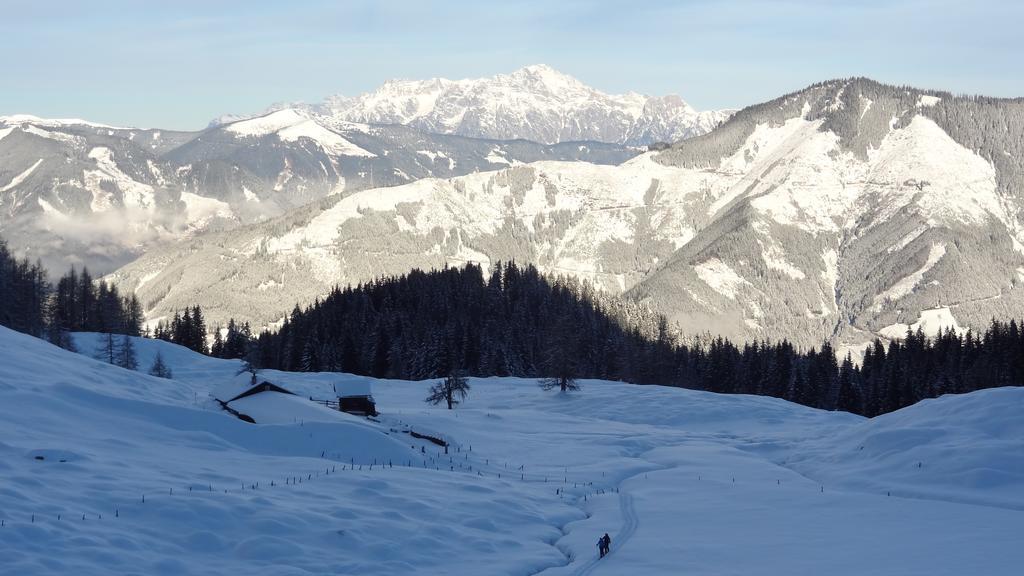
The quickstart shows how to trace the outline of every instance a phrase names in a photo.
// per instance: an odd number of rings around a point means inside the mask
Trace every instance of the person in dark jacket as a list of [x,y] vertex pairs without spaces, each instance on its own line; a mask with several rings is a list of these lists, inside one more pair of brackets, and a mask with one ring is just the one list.
[[611,540],[610,536],[606,532],[605,535],[599,539],[598,545],[599,549],[600,557],[602,558],[609,553]]

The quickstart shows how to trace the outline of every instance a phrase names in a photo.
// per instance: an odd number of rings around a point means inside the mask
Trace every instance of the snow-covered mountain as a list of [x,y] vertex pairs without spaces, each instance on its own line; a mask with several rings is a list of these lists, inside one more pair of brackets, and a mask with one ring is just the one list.
[[425,177],[449,177],[544,159],[583,160],[600,163],[618,163],[638,153],[635,149],[593,142],[544,145],[526,141],[496,141],[430,134],[403,126],[373,126],[325,120],[306,111],[290,108],[196,132],[108,127],[80,120],[50,120],[27,116],[0,116],[0,232],[16,251],[44,261],[51,269],[62,270],[69,264],[85,264],[107,271],[124,264],[151,246],[208,228],[228,228],[267,219],[329,196],[367,188],[401,184]]
[[1024,313],[1024,233],[1019,224],[1024,205],[1022,101],[959,97],[854,79],[827,82],[741,111],[713,132],[614,166],[548,161],[443,180],[430,178],[387,190],[367,190],[282,219],[228,233],[208,235],[152,253],[114,275],[126,288],[137,290],[154,318],[195,302],[204,302],[214,320],[245,319],[261,325],[281,319],[296,302],[310,302],[336,284],[355,283],[417,267],[513,259],[537,264],[545,272],[578,276],[664,312],[687,334],[721,334],[738,339],[785,337],[801,345],[815,345],[826,339],[855,348],[877,335],[894,336],[921,325],[924,329],[984,327],[992,316],[1011,317]]
[[[430,383],[371,379],[346,374],[262,372],[261,377],[295,393],[263,392],[235,402],[258,422],[249,424],[222,410],[213,396],[236,378],[240,361],[208,358],[163,341],[133,339],[141,367],[149,367],[159,352],[174,378],[161,379],[89,359],[99,340],[95,334],[75,334],[81,356],[0,326],[0,472],[0,555],[9,574],[284,574],[448,575],[533,574],[833,574],[1016,575],[1024,561],[1019,535],[1024,504],[1024,388],[1000,388],[934,399],[873,419],[808,408],[771,398],[587,380],[576,394],[542,392],[535,381],[512,378],[472,378],[470,395],[455,411],[423,404]],[[381,414],[376,422],[331,410],[306,398],[326,398],[350,383],[371,388]],[[612,554],[598,561],[594,542],[605,532],[612,537]],[[411,435],[412,430],[446,440],[448,450]]]
[[[425,80],[392,80],[372,92],[353,97],[333,96],[307,109],[335,121],[375,124],[401,124],[429,132],[499,140],[523,139],[551,144],[562,142],[587,140],[632,145],[646,145],[657,142],[674,142],[708,132],[730,115],[731,111],[697,111],[678,96],[651,97],[635,93],[616,95],[605,94],[545,65],[531,65],[513,72],[480,79],[451,80],[440,78]],[[214,124],[238,117],[229,115],[215,120]]]
[[827,338],[855,350],[876,335],[901,338],[908,328],[925,330],[983,328],[994,318],[1019,317],[1024,311],[1024,230],[1021,226],[1024,202],[1024,101],[958,97],[855,79],[825,83],[743,111],[719,132],[681,144],[653,160],[685,171],[712,170],[707,220],[697,237],[662,263],[627,293],[630,298],[646,301],[683,323],[742,338],[787,338],[808,346]]

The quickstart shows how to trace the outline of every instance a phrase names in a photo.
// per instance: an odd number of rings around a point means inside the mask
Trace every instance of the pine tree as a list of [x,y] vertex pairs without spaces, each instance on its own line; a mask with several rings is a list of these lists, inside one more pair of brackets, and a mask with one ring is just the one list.
[[861,404],[859,390],[854,380],[856,373],[852,360],[852,356],[848,353],[840,367],[839,374],[838,410],[855,413],[861,413]]
[[176,311],[172,326],[172,333],[173,331],[172,341],[176,344],[192,349],[191,344],[192,321],[190,308],[186,307],[183,314],[179,317]]
[[[210,349],[210,355],[216,358],[226,358],[224,347],[224,342],[221,333],[221,329],[218,325],[214,330],[214,334],[213,343]],[[233,319],[232,324],[228,326],[233,326]],[[230,327],[229,329],[229,335],[230,333]]]
[[142,335],[142,329],[144,322],[144,313],[141,304],[136,295],[133,292],[125,301],[123,315],[125,319],[124,333],[133,336],[138,336]]
[[200,307],[197,305],[192,308],[192,323],[188,332],[189,348],[201,354],[208,354],[208,347],[206,339],[207,331],[205,321]]
[[563,392],[580,390],[577,378],[579,348],[577,344],[579,335],[574,320],[569,313],[563,313],[554,328],[554,336],[548,340],[546,347],[546,358],[544,364],[547,377],[539,381],[539,386],[546,391],[556,388]]
[[173,377],[171,369],[166,365],[160,351],[158,351],[156,355],[153,363],[148,373],[157,377],[169,379]]
[[95,317],[96,301],[96,289],[88,269],[83,267],[82,271],[78,279],[76,311],[79,316],[76,323],[77,325],[75,329],[91,332],[99,332],[101,328],[96,321]]
[[78,322],[80,314],[76,311],[78,303],[77,298],[78,279],[75,268],[71,267],[70,271],[59,279],[52,297],[49,313],[49,321],[51,333],[51,341],[59,346],[66,347],[58,342],[67,342],[62,334],[64,334],[81,328]]
[[123,335],[120,340],[120,344],[116,352],[117,356],[116,364],[121,367],[130,370],[138,370],[138,363],[132,337],[127,335]]
[[118,352],[113,333],[107,332],[100,335],[93,357],[98,360],[106,362],[110,364],[116,364],[118,357]]

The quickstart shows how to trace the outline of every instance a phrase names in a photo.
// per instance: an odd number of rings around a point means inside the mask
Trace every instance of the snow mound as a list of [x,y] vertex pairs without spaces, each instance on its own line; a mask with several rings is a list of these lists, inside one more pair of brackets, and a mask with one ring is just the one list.
[[986,505],[1024,510],[1024,387],[1009,387],[984,390],[962,395],[948,395],[924,401],[899,411],[867,420],[838,433],[802,447],[789,458],[785,465],[828,484],[876,493]]

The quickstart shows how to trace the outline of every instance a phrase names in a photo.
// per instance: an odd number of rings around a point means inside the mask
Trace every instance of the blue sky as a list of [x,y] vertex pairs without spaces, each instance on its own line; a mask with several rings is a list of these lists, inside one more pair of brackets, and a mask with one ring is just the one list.
[[988,0],[737,0],[625,1],[585,2],[573,0],[431,1],[163,1],[110,1],[0,0],[3,24],[0,36],[0,114],[27,113],[52,117],[78,117],[118,125],[197,129],[219,114],[255,112],[276,101],[317,101],[328,95],[367,92],[388,78],[475,77],[507,72],[527,64],[545,63],[608,92],[678,93],[699,109],[740,106],[762,101],[824,79],[860,74],[891,83],[997,96],[1024,96],[1024,49],[1019,28],[1024,19],[1024,2]]

